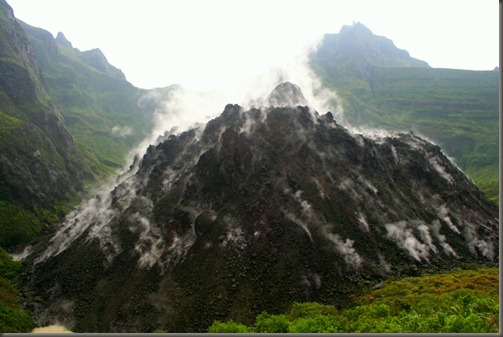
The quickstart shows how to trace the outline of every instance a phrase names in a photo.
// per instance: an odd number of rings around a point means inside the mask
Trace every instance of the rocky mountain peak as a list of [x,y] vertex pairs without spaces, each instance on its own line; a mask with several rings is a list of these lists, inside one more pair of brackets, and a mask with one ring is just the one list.
[[373,35],[372,31],[362,23],[360,22],[355,22],[351,25],[344,25],[341,29],[339,34],[342,35],[354,35],[352,36],[359,35]]
[[290,82],[285,82],[276,86],[267,99],[268,106],[281,107],[308,106],[309,104],[302,93],[300,87]]
[[56,42],[64,47],[70,48],[74,48],[73,47],[71,43],[65,36],[62,32],[58,32],[58,33],[55,39]]
[[113,77],[119,78],[120,79],[125,80],[126,78],[122,71],[110,64],[102,51],[98,48],[94,49],[82,52],[79,57],[82,61],[90,65],[96,69]]
[[[26,263],[33,262],[33,270],[26,274],[27,293],[40,299],[36,314],[43,320],[64,322],[75,331],[150,331],[155,327],[178,332],[204,332],[215,319],[248,322],[261,311],[284,312],[292,302],[317,301],[340,304],[366,284],[392,276],[415,275],[450,268],[472,262],[498,263],[498,210],[442,152],[439,147],[411,134],[391,134],[369,137],[352,133],[334,121],[331,114],[320,115],[307,106],[254,108],[246,110],[237,105],[227,105],[221,115],[202,126],[166,136],[158,145],[151,145],[141,159],[111,187],[70,214],[51,240],[34,248]],[[296,85],[279,85],[277,93],[298,93]]]
[[318,50],[311,55],[313,66],[322,68],[335,78],[340,79],[347,77],[351,78],[355,77],[366,81],[370,80],[373,66],[392,67],[419,67],[424,68],[429,66],[425,61],[419,60],[414,58],[405,50],[396,47],[393,41],[383,36],[376,35],[368,28],[364,24],[357,22],[350,26],[347,25],[343,26],[338,34],[326,34]]

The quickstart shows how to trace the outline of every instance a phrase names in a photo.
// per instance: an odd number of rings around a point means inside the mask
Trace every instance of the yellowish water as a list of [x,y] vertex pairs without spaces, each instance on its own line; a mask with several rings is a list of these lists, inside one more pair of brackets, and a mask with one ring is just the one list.
[[39,327],[32,330],[32,333],[71,333],[71,331],[67,330],[64,326],[56,325],[52,325],[44,327]]

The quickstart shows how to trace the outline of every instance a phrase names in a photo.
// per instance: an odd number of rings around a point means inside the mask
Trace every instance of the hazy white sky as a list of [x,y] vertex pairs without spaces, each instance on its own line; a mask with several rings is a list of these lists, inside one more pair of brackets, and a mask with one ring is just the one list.
[[225,0],[7,0],[18,18],[29,24],[50,31],[54,36],[60,31],[80,50],[99,48],[104,52],[110,63],[122,70],[130,82],[141,88],[161,87],[176,83],[199,88],[231,85],[270,68],[280,66],[320,39],[324,33],[337,33],[343,25],[349,25],[359,20],[375,33],[392,39],[397,47],[408,50],[412,57],[424,60],[434,67],[482,70],[490,70],[499,64],[499,1],[493,0]]

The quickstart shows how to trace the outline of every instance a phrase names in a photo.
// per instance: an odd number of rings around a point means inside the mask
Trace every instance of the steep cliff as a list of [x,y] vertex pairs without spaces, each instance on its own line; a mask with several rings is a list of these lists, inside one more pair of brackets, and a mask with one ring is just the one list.
[[17,22],[9,5],[3,0],[0,3],[0,126],[2,131],[0,135],[0,200],[21,204],[25,208],[49,208],[59,201],[67,200],[81,189],[81,184],[87,180],[92,180],[94,176],[85,161],[84,156],[77,148],[72,137],[66,128],[61,114],[56,110],[48,93],[32,46],[23,30]]

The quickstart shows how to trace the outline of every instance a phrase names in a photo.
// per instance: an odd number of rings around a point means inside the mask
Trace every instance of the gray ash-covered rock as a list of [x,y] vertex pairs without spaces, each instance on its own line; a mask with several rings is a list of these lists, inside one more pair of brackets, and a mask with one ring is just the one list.
[[39,300],[33,307],[39,323],[65,322],[75,332],[122,332],[164,330],[172,332],[204,332],[215,319],[249,323],[259,312],[282,313],[292,302],[313,301],[342,306],[355,294],[391,276],[403,276],[451,269],[473,263],[493,265],[498,263],[498,206],[487,200],[472,182],[444,155],[439,147],[412,134],[392,134],[369,137],[352,133],[334,121],[331,114],[319,115],[307,106],[283,107],[244,110],[239,105],[228,105],[222,114],[201,128],[166,136],[166,140],[148,150],[112,191],[73,214],[50,243],[38,245],[25,263],[36,262],[23,277],[27,297]]
[[277,107],[287,107],[306,106],[310,105],[302,93],[301,89],[296,85],[290,82],[285,82],[276,86],[276,87],[271,93],[268,97],[267,102],[268,106]]

